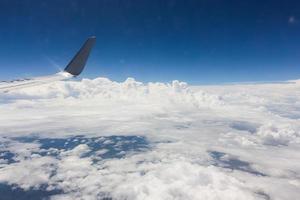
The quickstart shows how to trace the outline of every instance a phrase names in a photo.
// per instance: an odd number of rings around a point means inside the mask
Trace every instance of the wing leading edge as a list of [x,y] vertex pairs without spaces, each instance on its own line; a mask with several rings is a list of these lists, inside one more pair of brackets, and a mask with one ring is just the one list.
[[0,81],[0,92],[8,92],[12,90],[17,89],[33,86],[47,83],[55,81],[70,79],[71,78],[80,75],[84,68],[86,64],[91,51],[96,41],[96,37],[89,37],[77,53],[62,72],[59,72],[55,74],[49,76],[45,76],[32,78],[21,79],[9,81]]

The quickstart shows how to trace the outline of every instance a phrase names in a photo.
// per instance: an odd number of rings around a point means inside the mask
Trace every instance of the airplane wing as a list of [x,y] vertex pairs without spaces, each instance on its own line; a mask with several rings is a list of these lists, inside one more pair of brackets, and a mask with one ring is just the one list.
[[78,76],[83,70],[85,66],[90,53],[92,48],[94,45],[96,41],[96,37],[91,37],[86,40],[86,41],[81,48],[73,58],[62,72],[59,72],[53,75],[45,76],[30,78],[21,79],[9,81],[0,81],[0,92],[8,92],[13,90],[37,85],[49,83],[54,81],[65,80]]

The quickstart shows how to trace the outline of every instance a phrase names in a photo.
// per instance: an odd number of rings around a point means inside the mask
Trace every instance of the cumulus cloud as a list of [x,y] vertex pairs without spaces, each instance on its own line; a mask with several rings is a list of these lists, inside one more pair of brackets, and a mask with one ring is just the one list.
[[123,82],[115,82],[105,78],[97,78],[78,81],[59,82],[0,94],[0,183],[21,188],[25,191],[32,190],[60,191],[50,197],[54,199],[99,199],[103,198],[124,199],[296,199],[300,188],[300,167],[299,160],[300,126],[298,114],[300,84],[290,82],[279,84],[211,86],[190,86],[186,83],[178,81],[167,83],[142,83],[130,78]]
[[257,133],[257,135],[261,138],[263,143],[269,145],[287,145],[290,143],[299,143],[300,141],[300,134],[293,129],[290,125],[281,125],[283,124],[277,125],[268,124],[266,125],[261,126]]

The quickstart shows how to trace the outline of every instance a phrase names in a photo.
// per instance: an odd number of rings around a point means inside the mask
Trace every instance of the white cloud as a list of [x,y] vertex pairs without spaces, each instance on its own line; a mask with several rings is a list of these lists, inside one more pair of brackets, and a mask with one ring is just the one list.
[[20,187],[26,190],[33,188],[38,188],[44,184],[48,184],[50,177],[51,173],[53,172],[55,168],[56,160],[52,158],[44,156],[45,157],[34,157],[23,160],[20,162],[9,164],[4,167],[0,169],[0,182],[11,184],[16,184]]
[[290,143],[300,143],[300,134],[293,129],[293,128],[288,125],[281,125],[283,124],[278,125],[266,124],[268,125],[261,126],[257,133],[257,135],[264,141],[261,141],[265,144],[270,145],[287,145]]
[[[116,199],[270,199],[296,199],[300,188],[300,134],[300,126],[298,109],[300,100],[300,83],[284,83],[280,84],[213,86],[193,86],[177,81],[170,83],[142,83],[130,78],[120,83],[103,78],[98,78],[93,80],[85,79],[81,81],[57,82],[53,84],[34,87],[0,95],[0,150],[13,153],[14,162],[9,162],[5,157],[0,160],[0,181],[16,185],[27,190],[32,187],[37,188],[44,184],[48,185],[48,190],[57,189],[65,193],[56,195],[52,199],[98,199],[102,197],[112,197]],[[63,150],[54,147],[47,150],[37,141],[23,142],[12,139],[12,137],[29,135],[50,138],[63,138],[73,135],[85,135],[85,139],[75,139],[78,143],[73,149]],[[112,135],[139,135],[147,138],[150,148],[144,151],[128,152],[119,143],[104,137]],[[93,156],[86,157],[92,150],[88,143],[91,137],[95,137],[96,144],[111,145],[119,150],[115,154],[122,152],[122,158],[102,159],[102,155],[109,153],[109,149],[98,149]],[[211,152],[218,152],[223,158],[213,157]],[[101,159],[97,163],[92,159],[99,155]],[[56,157],[50,155],[55,153]]]

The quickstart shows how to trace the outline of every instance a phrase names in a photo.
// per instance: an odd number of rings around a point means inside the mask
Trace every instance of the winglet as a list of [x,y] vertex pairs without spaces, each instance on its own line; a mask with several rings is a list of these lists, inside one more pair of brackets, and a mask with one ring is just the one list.
[[82,72],[84,68],[90,53],[90,52],[96,41],[96,37],[94,35],[93,37],[89,37],[81,48],[73,58],[64,70],[64,71],[69,73],[73,75],[73,76],[77,76]]

